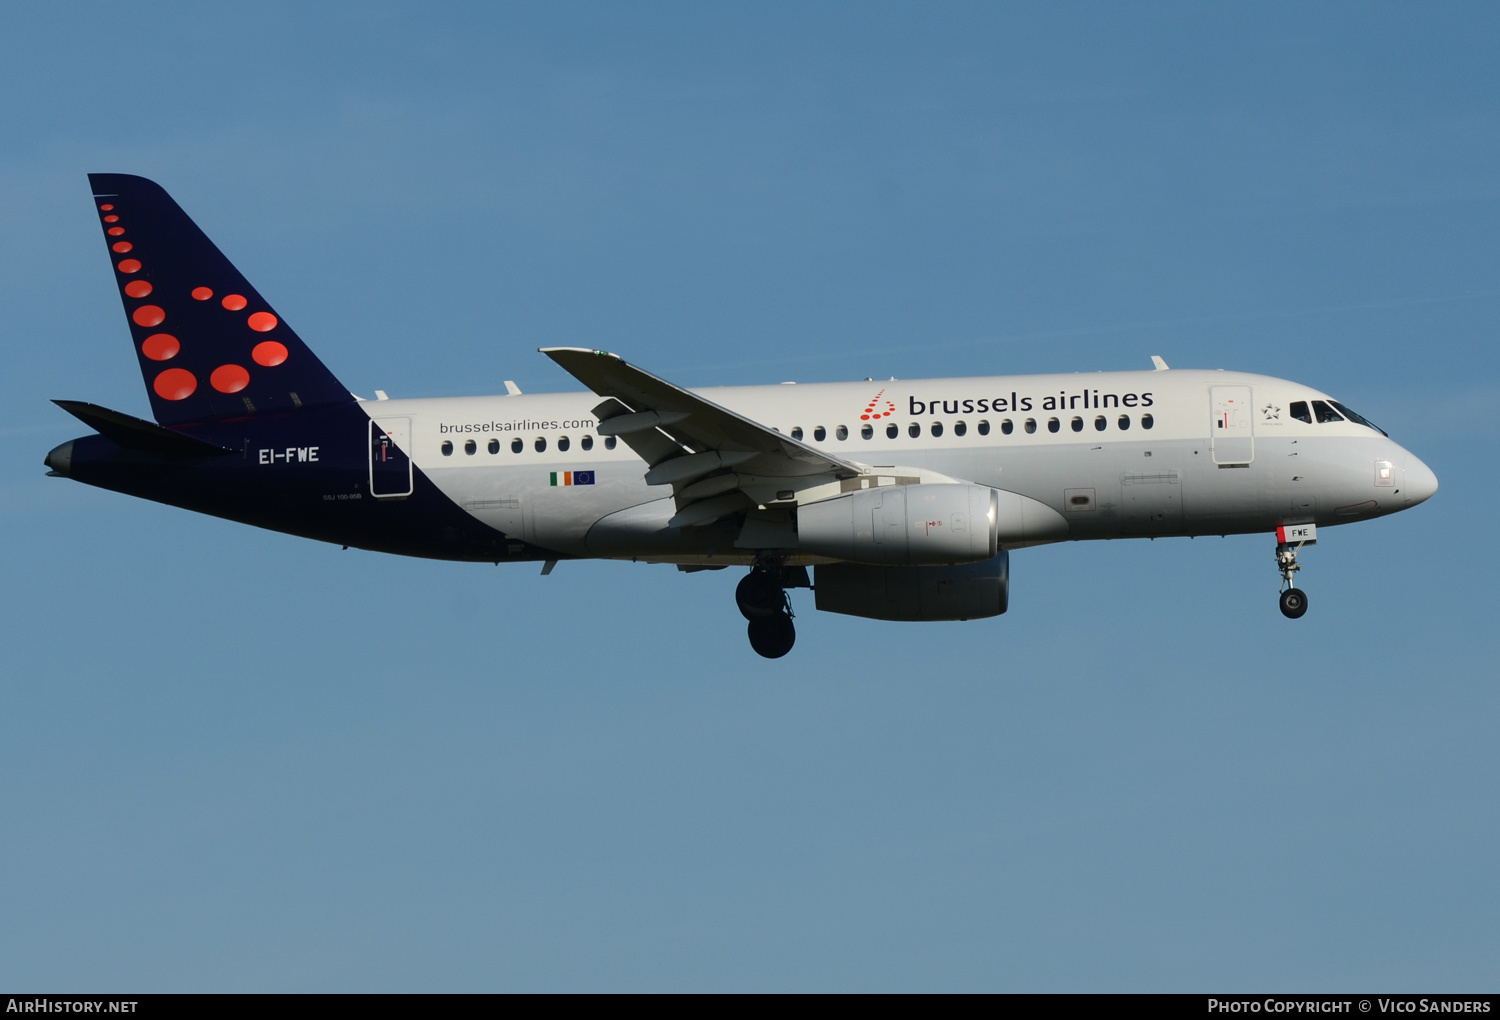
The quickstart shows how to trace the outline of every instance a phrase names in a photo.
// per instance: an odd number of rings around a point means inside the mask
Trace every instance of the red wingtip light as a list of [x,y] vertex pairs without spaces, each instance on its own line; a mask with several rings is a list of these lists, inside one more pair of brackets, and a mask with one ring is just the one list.
[[197,386],[197,380],[191,372],[180,368],[171,368],[163,371],[154,379],[153,388],[158,395],[165,400],[176,401],[185,399],[194,393]]
[[171,360],[180,350],[180,344],[177,338],[171,334],[161,333],[149,335],[142,343],[142,353],[151,360],[158,361]]
[[278,319],[274,314],[263,311],[250,314],[247,321],[251,329],[260,332],[267,332],[278,326]]
[[161,307],[154,305],[144,305],[135,309],[132,315],[132,319],[137,325],[148,328],[161,324],[165,318],[165,312]]
[[246,298],[238,294],[229,294],[224,297],[221,303],[224,308],[231,311],[238,311],[243,309],[248,303]]
[[117,264],[117,268],[120,272],[128,274],[137,272],[142,268],[142,264],[138,259],[123,259]]
[[143,298],[149,295],[153,289],[152,284],[144,280],[136,280],[127,284],[124,289],[126,295],[133,298]]
[[288,349],[282,344],[275,341],[265,341],[256,345],[252,351],[252,359],[258,364],[265,367],[274,367],[286,362],[288,355]]
[[104,222],[110,223],[114,223],[119,221],[119,215],[108,215],[104,217]]
[[191,291],[191,295],[195,300],[202,301],[206,301],[212,298],[213,292],[210,288],[201,286],[195,288]]
[[240,366],[226,363],[213,371],[210,377],[212,387],[222,393],[235,393],[245,388],[248,384],[250,376],[247,370]]
[[107,212],[111,211],[115,208],[113,204],[106,203],[99,206],[100,210]]
[[125,231],[124,227],[114,226],[107,230],[108,235],[117,237],[123,235]]
[[131,251],[133,248],[133,244],[126,241],[121,241],[112,244],[112,250],[121,254]]

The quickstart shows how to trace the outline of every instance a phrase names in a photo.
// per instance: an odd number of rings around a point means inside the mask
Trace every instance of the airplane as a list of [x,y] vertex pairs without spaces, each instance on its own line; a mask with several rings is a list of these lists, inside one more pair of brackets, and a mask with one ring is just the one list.
[[977,620],[1007,612],[1010,551],[1063,541],[1275,533],[1280,612],[1294,620],[1308,610],[1307,592],[1296,585],[1300,549],[1317,542],[1317,530],[1397,513],[1429,499],[1439,487],[1435,473],[1375,425],[1326,393],[1294,381],[1240,372],[1171,369],[1155,355],[1151,371],[682,388],[601,350],[541,348],[587,391],[525,395],[510,381],[503,396],[367,400],[350,392],[158,184],[131,174],[92,174],[92,193],[155,422],[73,399],[54,402],[94,430],[47,453],[50,475],[339,546],[455,561],[542,562],[544,575],[562,560],[601,558],[676,565],[680,571],[746,568],[735,592],[753,650],[770,659],[788,654],[796,638],[789,589],[810,588],[818,610],[890,621]]

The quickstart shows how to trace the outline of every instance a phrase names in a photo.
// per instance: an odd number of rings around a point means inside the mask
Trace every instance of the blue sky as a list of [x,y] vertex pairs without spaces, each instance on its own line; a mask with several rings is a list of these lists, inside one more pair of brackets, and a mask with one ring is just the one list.
[[[980,989],[1004,990],[1493,989],[1500,971],[1495,535],[1500,219],[1500,26],[1490,5],[383,5],[66,4],[10,8],[0,44],[0,297],[8,362],[0,386],[0,986],[43,990]],[[1296,378],[1348,401],[1434,467],[1443,489],[1413,513],[1329,532],[1302,560],[1312,610],[1296,625],[1279,617],[1270,536],[1056,546],[1016,554],[1008,615],[970,624],[892,625],[815,613],[803,592],[797,650],[774,663],[748,653],[730,574],[569,562],[554,572],[401,560],[278,536],[43,477],[42,455],[82,429],[46,400],[70,397],[149,414],[88,201],[88,171],[138,172],[162,182],[353,390],[407,396],[576,388],[534,348],[558,343],[605,347],[684,385],[1140,368],[1156,353],[1178,367],[1233,368]]]

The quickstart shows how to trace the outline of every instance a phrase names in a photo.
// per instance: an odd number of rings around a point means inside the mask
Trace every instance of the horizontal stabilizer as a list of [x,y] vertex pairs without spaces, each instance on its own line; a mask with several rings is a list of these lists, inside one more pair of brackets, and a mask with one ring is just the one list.
[[64,400],[54,400],[53,402],[122,448],[171,456],[198,458],[222,456],[236,452],[157,424],[87,402]]

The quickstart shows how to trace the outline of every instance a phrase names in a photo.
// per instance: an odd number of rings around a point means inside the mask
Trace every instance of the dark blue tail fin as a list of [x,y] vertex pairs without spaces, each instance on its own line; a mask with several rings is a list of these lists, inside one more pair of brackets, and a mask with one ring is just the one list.
[[351,402],[354,398],[164,190],[149,179],[124,174],[90,174],[89,179],[156,421],[164,425]]

